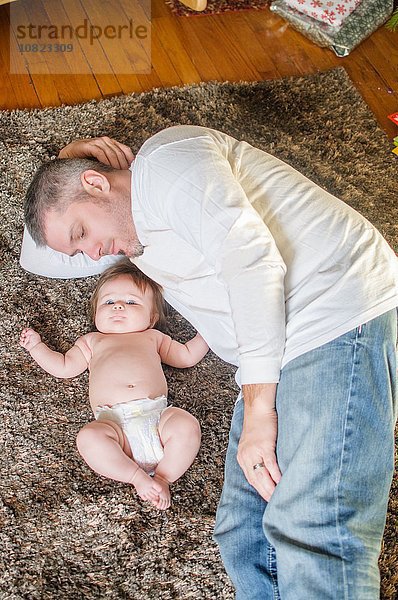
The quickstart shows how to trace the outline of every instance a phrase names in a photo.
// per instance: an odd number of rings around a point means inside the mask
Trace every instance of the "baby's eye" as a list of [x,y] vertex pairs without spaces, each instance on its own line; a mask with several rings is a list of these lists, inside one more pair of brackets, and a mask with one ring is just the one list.
[[114,301],[110,299],[106,301],[105,304],[114,304]]
[[137,303],[133,300],[129,300],[125,303],[130,304],[132,304],[133,305]]

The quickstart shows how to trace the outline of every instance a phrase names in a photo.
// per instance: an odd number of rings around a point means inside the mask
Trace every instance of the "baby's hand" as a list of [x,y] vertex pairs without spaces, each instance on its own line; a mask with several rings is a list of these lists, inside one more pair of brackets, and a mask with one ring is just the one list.
[[33,348],[41,342],[41,337],[37,332],[30,328],[24,328],[21,333],[20,340],[20,345],[30,352]]

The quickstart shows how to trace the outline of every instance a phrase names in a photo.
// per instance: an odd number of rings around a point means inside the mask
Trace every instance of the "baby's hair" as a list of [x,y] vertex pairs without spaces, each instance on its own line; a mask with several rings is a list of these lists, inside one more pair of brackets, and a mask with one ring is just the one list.
[[90,304],[90,309],[92,321],[95,322],[95,317],[97,308],[99,293],[104,284],[121,275],[129,275],[142,293],[145,291],[149,285],[153,293],[153,309],[152,307],[154,321],[152,327],[155,325],[159,328],[164,327],[166,322],[166,313],[165,304],[162,292],[162,287],[137,268],[129,259],[125,258],[103,272],[98,280],[96,287],[91,297]]

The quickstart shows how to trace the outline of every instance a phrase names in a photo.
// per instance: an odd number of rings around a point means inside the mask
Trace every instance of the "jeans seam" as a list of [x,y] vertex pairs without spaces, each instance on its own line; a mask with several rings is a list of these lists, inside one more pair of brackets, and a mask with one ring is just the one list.
[[267,550],[267,563],[268,571],[270,575],[272,583],[273,592],[273,596],[275,600],[280,600],[277,578],[275,577],[275,573],[276,569],[274,565],[275,559],[275,551],[273,547],[269,544]]
[[344,599],[349,599],[349,594],[346,568],[344,561],[344,550],[343,537],[340,525],[340,487],[344,462],[344,457],[347,446],[348,427],[348,423],[352,394],[358,347],[358,339],[361,335],[362,331],[362,326],[356,329],[356,335],[353,346],[352,368],[350,375],[350,386],[348,390],[346,412],[344,426],[340,464],[336,481],[336,491],[335,495],[336,499],[336,530],[339,542],[342,564],[343,583]]

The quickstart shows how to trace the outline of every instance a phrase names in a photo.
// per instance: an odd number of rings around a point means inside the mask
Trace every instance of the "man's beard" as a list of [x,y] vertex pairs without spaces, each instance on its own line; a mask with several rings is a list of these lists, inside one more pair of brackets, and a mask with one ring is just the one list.
[[120,250],[117,255],[121,255],[126,256],[130,258],[134,258],[138,257],[142,255],[144,251],[144,247],[139,241],[137,237],[133,244],[128,245],[130,246],[125,250]]
[[123,241],[123,247],[118,251],[118,255],[126,256],[130,258],[134,258],[142,255],[144,251],[144,247],[139,240],[136,231],[131,211],[131,204],[130,195],[122,197],[119,202],[113,202],[111,210],[112,214],[116,217],[118,227],[120,230],[120,236]]

